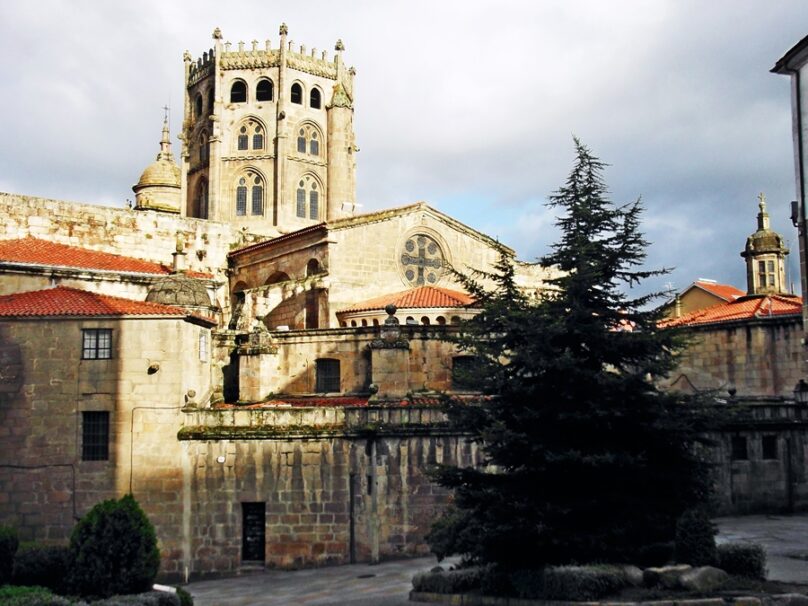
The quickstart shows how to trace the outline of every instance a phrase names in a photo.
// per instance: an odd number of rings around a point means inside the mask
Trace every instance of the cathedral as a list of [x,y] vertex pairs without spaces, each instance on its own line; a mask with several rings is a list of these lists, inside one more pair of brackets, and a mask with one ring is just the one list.
[[165,122],[156,158],[139,176],[133,208],[112,208],[0,193],[0,436],[0,523],[17,526],[22,540],[65,542],[76,520],[98,501],[132,492],[155,524],[162,554],[161,577],[178,580],[238,572],[249,566],[300,567],[426,554],[424,536],[448,496],[428,480],[424,470],[433,463],[478,464],[479,448],[448,430],[437,406],[441,394],[474,401],[456,371],[470,360],[448,340],[461,320],[475,314],[474,302],[455,281],[453,270],[491,270],[502,254],[514,261],[519,286],[532,295],[541,289],[549,270],[516,260],[513,250],[421,201],[359,215],[355,198],[354,69],[343,62],[344,46],[338,39],[332,55],[289,43],[287,26],[281,24],[278,41],[231,44],[215,29],[212,47],[196,59],[184,53],[185,101],[177,157]]

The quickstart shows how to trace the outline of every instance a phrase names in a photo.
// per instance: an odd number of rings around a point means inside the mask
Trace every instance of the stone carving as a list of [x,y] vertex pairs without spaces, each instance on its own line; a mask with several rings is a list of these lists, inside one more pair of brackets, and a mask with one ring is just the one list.
[[342,40],[338,39],[335,45],[335,51],[340,52],[345,50],[344,44]]
[[212,35],[213,39],[220,40],[222,39],[222,33],[220,28],[216,27],[213,32]]
[[288,28],[286,24],[282,23],[280,26],[279,31],[279,35],[284,36],[288,35]]
[[370,342],[370,349],[409,349],[409,341],[403,337],[399,321],[395,316],[397,309],[394,304],[389,304],[385,307],[385,311],[388,315],[380,331],[379,337]]

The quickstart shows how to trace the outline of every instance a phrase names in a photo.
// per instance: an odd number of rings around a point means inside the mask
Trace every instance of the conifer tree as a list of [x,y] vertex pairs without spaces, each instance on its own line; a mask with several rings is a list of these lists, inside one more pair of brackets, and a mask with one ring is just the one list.
[[[481,444],[488,464],[485,468],[438,468],[434,474],[440,484],[453,490],[453,504],[427,537],[436,554],[460,553],[479,563],[497,563],[506,568],[539,567],[546,564],[631,561],[645,545],[672,540],[680,513],[709,497],[709,473],[696,448],[705,426],[704,408],[683,396],[659,392],[653,380],[671,369],[678,344],[675,333],[657,328],[658,313],[647,309],[655,294],[632,297],[628,288],[659,272],[642,269],[647,244],[639,230],[640,201],[617,207],[609,202],[601,174],[605,166],[576,139],[577,159],[566,183],[550,199],[549,205],[559,212],[560,239],[541,263],[560,270],[538,301],[525,296],[516,286],[512,261],[503,254],[494,272],[459,277],[483,311],[464,324],[457,344],[477,361],[471,377],[486,396],[478,406],[447,403],[450,422]],[[482,287],[483,278],[497,284],[493,290]]]

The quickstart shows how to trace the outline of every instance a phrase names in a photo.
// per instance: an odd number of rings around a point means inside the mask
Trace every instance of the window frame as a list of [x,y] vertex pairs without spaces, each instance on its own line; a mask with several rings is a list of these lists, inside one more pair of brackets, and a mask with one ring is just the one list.
[[315,393],[340,393],[341,389],[341,366],[339,358],[317,358],[315,361]]
[[[82,329],[81,352],[81,360],[104,360],[113,358],[112,328],[86,328]],[[104,337],[105,343],[102,344],[100,337]]]
[[[274,99],[274,84],[272,80],[268,78],[260,78],[256,85],[256,101],[260,102],[273,101]],[[268,91],[262,91],[261,87],[265,82],[268,86]],[[262,98],[260,97],[264,92],[268,92],[268,97]]]
[[109,449],[110,437],[110,413],[107,411],[81,411],[81,418],[82,430],[81,461],[109,461],[110,447]]
[[302,85],[298,82],[294,82],[290,88],[290,101],[292,104],[303,105],[304,91]]
[[[230,103],[246,103],[248,99],[249,95],[247,84],[242,80],[234,80],[231,85],[230,90]],[[243,99],[234,99],[234,95],[237,85],[243,86]],[[239,97],[241,96],[239,93]]]

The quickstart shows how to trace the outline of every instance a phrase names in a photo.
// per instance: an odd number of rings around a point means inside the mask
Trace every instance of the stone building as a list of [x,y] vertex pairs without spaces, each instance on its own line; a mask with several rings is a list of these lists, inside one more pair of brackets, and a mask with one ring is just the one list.
[[448,431],[438,408],[439,394],[473,400],[454,370],[469,360],[446,338],[457,330],[457,320],[474,314],[473,302],[454,279],[450,268],[490,270],[503,253],[516,263],[518,284],[528,293],[540,290],[548,271],[515,260],[514,251],[422,202],[366,214],[355,214],[354,70],[343,65],[341,41],[333,58],[291,44],[282,25],[279,43],[230,45],[215,31],[213,48],[196,61],[185,55],[185,109],[178,166],[172,153],[168,125],[164,122],[158,155],[137,180],[134,208],[108,208],[0,193],[0,485],[0,522],[16,525],[23,540],[64,542],[74,521],[97,501],[132,492],[155,523],[162,553],[161,575],[169,580],[236,572],[245,564],[289,567],[381,559],[426,553],[424,535],[448,496],[426,478],[425,467],[442,461],[474,466],[482,461],[477,446]]

